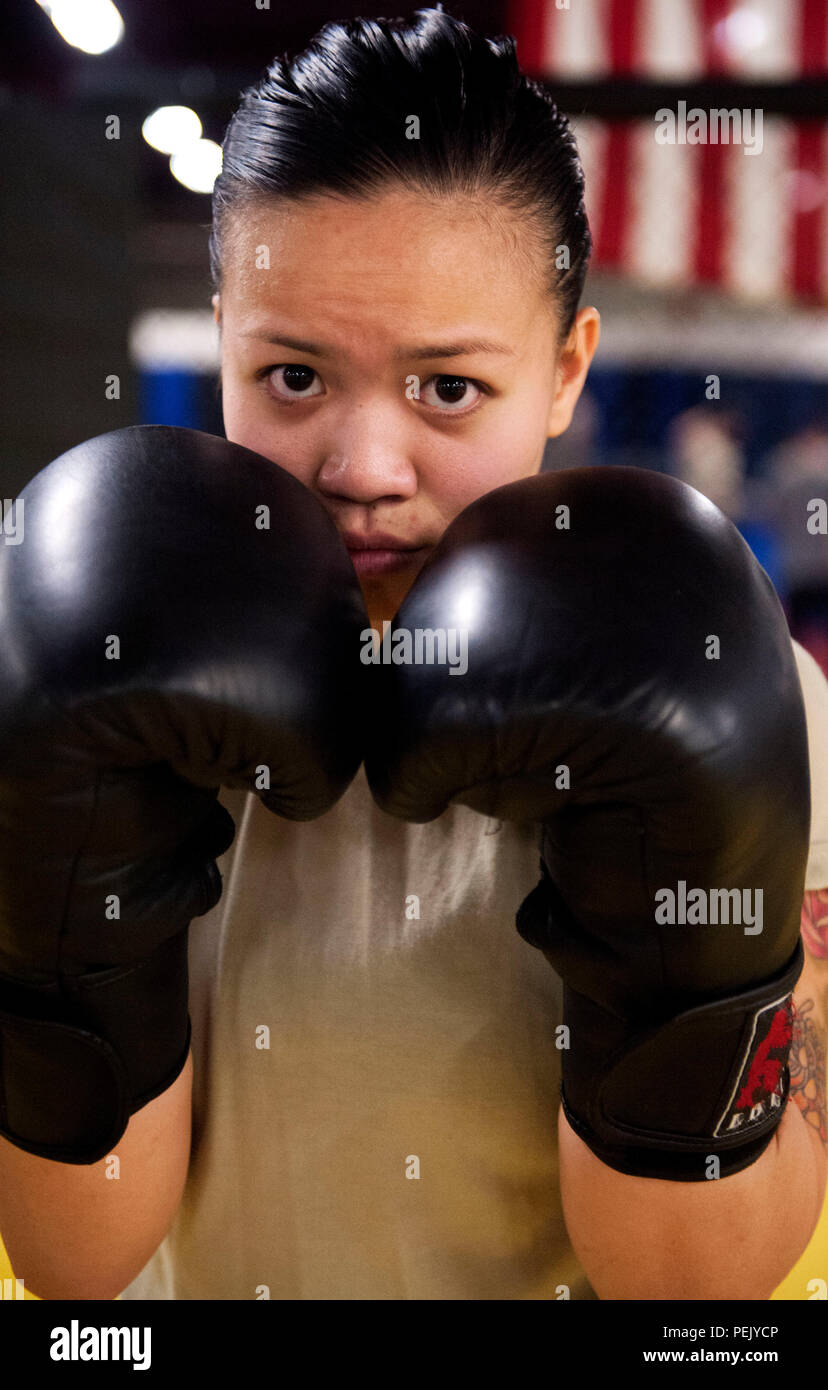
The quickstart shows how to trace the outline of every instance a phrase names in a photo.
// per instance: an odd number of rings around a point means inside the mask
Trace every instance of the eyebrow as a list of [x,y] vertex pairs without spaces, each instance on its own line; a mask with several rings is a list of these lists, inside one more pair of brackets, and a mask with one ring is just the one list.
[[[429,344],[418,346],[407,346],[396,349],[393,355],[394,361],[447,358],[485,353],[515,356],[515,350],[503,344],[486,339],[476,338],[461,343],[445,344]],[[322,358],[334,356],[335,350],[327,345],[313,343],[281,334],[257,334],[254,330],[240,335],[244,337],[252,337],[275,346],[284,346],[300,352]]]

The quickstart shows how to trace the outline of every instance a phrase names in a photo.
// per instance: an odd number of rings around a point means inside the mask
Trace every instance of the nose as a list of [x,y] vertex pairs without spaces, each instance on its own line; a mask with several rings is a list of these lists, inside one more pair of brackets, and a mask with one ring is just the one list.
[[324,457],[315,479],[320,492],[329,499],[365,505],[384,500],[404,500],[415,495],[418,484],[417,475],[397,426],[364,407],[357,407],[346,421],[340,421],[324,450]]

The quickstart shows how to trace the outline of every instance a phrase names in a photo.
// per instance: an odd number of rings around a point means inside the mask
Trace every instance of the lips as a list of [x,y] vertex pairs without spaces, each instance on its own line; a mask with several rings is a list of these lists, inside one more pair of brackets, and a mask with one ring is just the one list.
[[387,533],[373,533],[366,535],[344,532],[342,536],[357,574],[367,576],[379,575],[408,567],[422,557],[427,549],[426,545],[412,546]]

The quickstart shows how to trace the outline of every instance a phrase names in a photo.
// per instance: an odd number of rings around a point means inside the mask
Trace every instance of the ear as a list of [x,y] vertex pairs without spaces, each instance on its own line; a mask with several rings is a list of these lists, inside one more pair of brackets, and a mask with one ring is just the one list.
[[547,424],[547,437],[556,437],[565,431],[569,425],[600,337],[600,315],[595,307],[587,307],[580,310],[565,345],[559,354],[556,366],[555,394],[551,406]]
[[215,323],[221,328],[220,294],[217,293],[212,296],[211,302],[213,307]]

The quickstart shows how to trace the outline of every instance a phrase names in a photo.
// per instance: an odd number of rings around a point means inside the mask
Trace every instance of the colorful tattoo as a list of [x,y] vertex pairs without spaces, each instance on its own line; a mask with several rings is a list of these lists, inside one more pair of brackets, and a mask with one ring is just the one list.
[[817,959],[828,959],[828,888],[805,891],[801,916],[801,930],[805,949]]
[[[822,1035],[823,1031],[813,1017],[814,1001],[810,998],[793,1005],[793,1031],[789,1061],[790,1075],[790,1099],[794,1101],[806,1119],[818,1132],[823,1143],[828,1147],[828,1127],[826,1123],[826,1080],[825,1047]],[[828,989],[824,993],[828,999]]]

